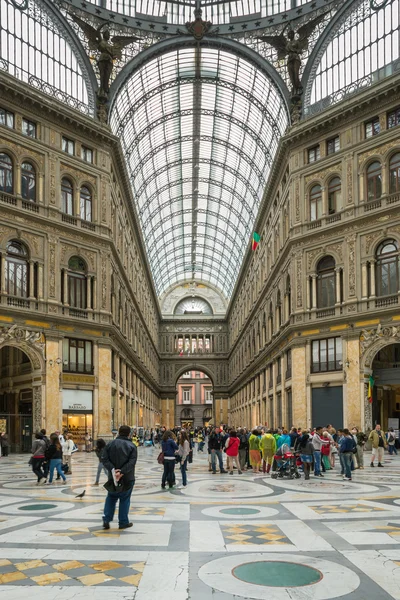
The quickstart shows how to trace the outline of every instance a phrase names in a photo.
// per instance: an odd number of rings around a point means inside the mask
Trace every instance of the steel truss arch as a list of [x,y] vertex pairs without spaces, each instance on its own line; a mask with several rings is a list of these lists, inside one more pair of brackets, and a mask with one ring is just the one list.
[[[221,182],[213,179],[199,178],[198,181],[204,183],[208,182],[224,190],[229,191],[232,196],[237,198],[245,207],[249,216],[255,217],[254,211],[250,207],[234,189],[222,184]],[[179,180],[173,180],[161,188],[152,196],[152,200],[144,205],[140,211],[140,216],[144,216],[143,215],[157,196],[157,194],[177,185],[192,181],[192,178],[184,178]],[[205,195],[198,194],[198,198],[207,199],[207,197],[216,199],[215,200],[220,204],[231,210],[238,219],[242,219],[240,213],[230,204],[223,200],[209,194]],[[172,199],[170,198],[156,208],[158,212],[172,203],[181,200],[190,199],[191,195],[184,195]],[[147,219],[155,217],[155,211],[147,216],[146,222],[143,219],[143,226],[147,225]],[[199,212],[202,212],[202,209],[198,209]],[[225,221],[229,223],[229,219]]]
[[[235,146],[228,141],[210,136],[199,136],[199,141],[213,142],[220,144],[238,154],[242,160],[248,163],[251,168],[256,172],[257,176],[262,183],[265,184],[266,180],[261,170],[253,163],[249,162],[248,157],[241,149]],[[136,169],[140,171],[149,160],[153,159],[155,155],[173,145],[179,143],[190,141],[194,142],[197,138],[194,136],[188,135],[177,137],[167,141],[155,148],[140,160]]]
[[[199,158],[198,163],[208,164],[225,170],[234,176],[246,186],[246,187],[251,188],[251,195],[256,197],[257,193],[255,189],[247,179],[240,173],[229,165],[220,162],[213,159]],[[176,166],[193,163],[193,158],[189,158],[173,161],[165,165],[157,172],[148,177],[137,191],[137,195],[140,196],[151,182],[161,174]]]
[[[164,124],[169,121],[194,114],[194,109],[188,109],[186,110],[180,110],[162,117],[148,124],[130,144],[126,149],[127,156],[130,156],[134,152],[134,147],[154,129],[159,126]],[[241,121],[231,115],[221,112],[223,111],[202,109],[199,112],[200,115],[213,116],[220,119],[225,119],[243,129],[245,128],[245,124]],[[270,163],[273,160],[269,149],[260,136],[254,131],[251,128],[247,127],[246,132],[263,150],[264,154],[269,157]]]

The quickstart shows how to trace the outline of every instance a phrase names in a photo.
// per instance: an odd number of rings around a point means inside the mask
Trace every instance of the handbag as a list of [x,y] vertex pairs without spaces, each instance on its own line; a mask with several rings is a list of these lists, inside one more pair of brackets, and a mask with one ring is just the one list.
[[157,458],[157,462],[160,464],[164,464],[164,453],[162,452],[160,452]]

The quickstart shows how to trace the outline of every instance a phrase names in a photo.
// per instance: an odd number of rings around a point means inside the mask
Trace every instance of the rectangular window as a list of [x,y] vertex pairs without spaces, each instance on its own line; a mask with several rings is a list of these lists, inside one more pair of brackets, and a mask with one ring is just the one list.
[[63,341],[63,369],[65,372],[86,373],[93,373],[92,347],[92,342],[84,340],[65,338]]
[[276,415],[277,417],[277,425],[278,427],[282,427],[283,426],[282,419],[282,394],[279,392],[277,395]]
[[62,150],[67,153],[71,155],[75,155],[75,142],[63,136],[62,139]]
[[311,369],[313,373],[332,371],[337,371],[342,369],[342,338],[338,337],[334,338],[330,338],[321,340],[316,340],[312,342],[312,364]]
[[320,159],[320,149],[319,145],[318,145],[308,149],[308,163],[312,163]]
[[340,140],[339,136],[337,136],[328,140],[327,141],[327,153],[328,155],[333,154],[339,151],[340,149]]
[[400,107],[399,107],[387,114],[387,127],[390,128],[394,127],[400,124]]
[[269,388],[273,387],[273,366],[271,363],[269,366]]
[[281,365],[282,361],[280,357],[277,360],[277,383],[278,385],[281,381]]
[[185,378],[191,378],[191,372],[189,371],[190,372],[183,373],[182,377]]
[[5,109],[0,108],[0,124],[6,126],[10,128],[14,128],[14,113],[11,112]]
[[380,124],[379,119],[380,118],[376,117],[365,123],[365,138],[369,138],[372,137],[380,132]]
[[286,421],[286,426],[288,429],[292,427],[293,423],[293,409],[292,392],[291,388],[286,391],[286,414],[287,412]]
[[37,127],[36,123],[24,118],[23,117],[22,124],[22,133],[27,136],[29,137],[36,138],[37,136]]
[[81,149],[81,158],[85,161],[91,163],[93,163],[93,150],[84,146],[82,146]]
[[189,389],[183,389],[183,403],[186,404],[191,402],[191,390]]
[[206,388],[205,391],[205,402],[208,403],[212,403],[212,389],[210,388]]
[[291,350],[288,350],[286,353],[286,379],[291,378],[292,374],[292,363]]

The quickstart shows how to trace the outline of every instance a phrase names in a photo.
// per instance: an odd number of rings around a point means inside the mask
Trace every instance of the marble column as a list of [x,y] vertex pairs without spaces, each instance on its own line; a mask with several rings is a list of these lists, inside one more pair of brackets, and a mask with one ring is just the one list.
[[376,294],[376,286],[375,271],[376,261],[371,259],[370,264],[370,296],[371,298],[375,298]]
[[317,276],[318,275],[314,274],[312,276],[312,303],[311,308],[315,309],[317,306]]
[[365,263],[362,263],[362,299],[367,299],[368,293],[367,271],[367,263],[363,262]]

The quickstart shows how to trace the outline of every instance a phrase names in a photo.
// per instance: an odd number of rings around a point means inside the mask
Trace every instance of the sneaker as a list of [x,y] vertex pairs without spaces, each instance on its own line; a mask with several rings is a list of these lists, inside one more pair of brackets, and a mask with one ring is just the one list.
[[229,474],[232,475],[233,475],[233,471],[230,471]]
[[385,466],[380,463],[378,463],[378,467],[384,468],[383,467]]
[[100,483],[96,482],[92,485],[97,486],[99,486],[99,484]]
[[103,518],[103,529],[108,530],[110,529],[110,525],[108,521],[107,523]]
[[238,474],[241,475],[242,473],[241,469],[240,471],[239,469]]
[[67,482],[67,481],[65,478],[63,481],[63,484],[66,484]]
[[224,469],[223,468],[220,472],[221,474],[225,474],[229,472]]
[[374,463],[372,461],[370,464],[370,467],[374,467]]
[[352,481],[352,479],[347,477],[343,477],[343,480],[350,481]]
[[47,485],[52,485],[55,483],[53,482],[47,482]]
[[119,529],[124,529],[131,528],[133,525],[133,523],[131,522],[123,525],[119,525]]
[[323,478],[324,476],[321,472],[318,476]]
[[362,470],[364,469],[364,466],[361,466],[359,467],[361,471]]
[[216,471],[212,471],[212,475],[213,473],[214,475],[218,473]]

